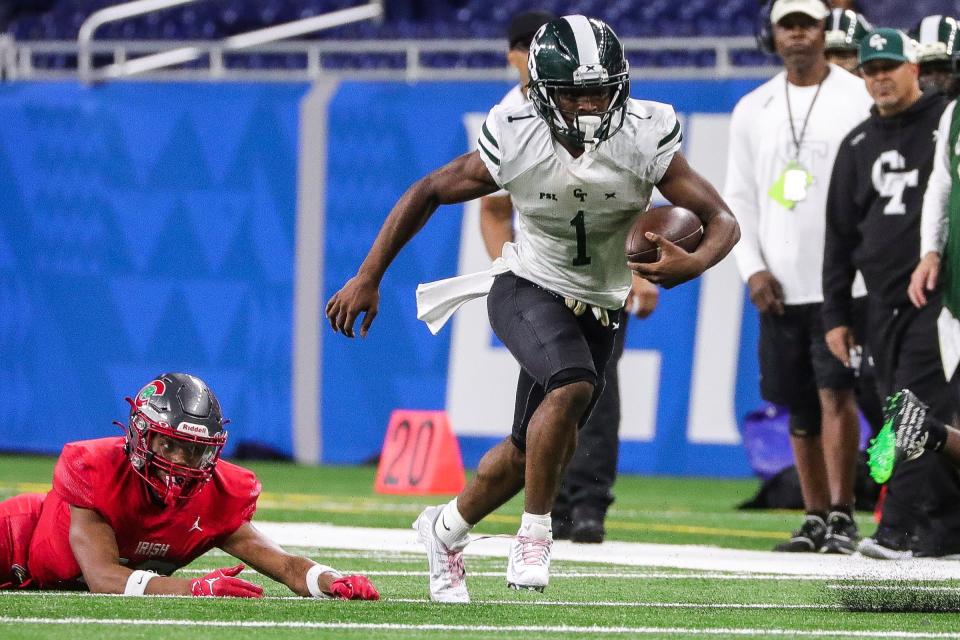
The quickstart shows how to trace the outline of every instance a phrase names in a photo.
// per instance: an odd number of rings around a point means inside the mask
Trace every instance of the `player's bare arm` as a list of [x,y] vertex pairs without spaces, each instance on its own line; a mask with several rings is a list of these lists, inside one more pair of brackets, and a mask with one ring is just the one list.
[[248,564],[259,572],[284,585],[298,595],[306,597],[314,595],[318,589],[327,596],[348,599],[363,599],[376,600],[380,595],[366,577],[357,575],[343,576],[332,568],[319,565],[308,558],[288,553],[248,521],[226,539],[220,549]]
[[440,205],[460,203],[494,193],[499,188],[476,151],[475,151],[461,156],[417,181],[407,190],[392,209],[380,230],[369,253],[354,276],[331,298],[326,307],[326,314],[332,329],[350,338],[354,337],[354,324],[360,313],[365,313],[359,333],[364,337],[376,316],[379,302],[379,285],[384,274],[401,249],[423,226]]
[[262,598],[262,587],[236,577],[243,568],[242,564],[230,568],[218,569],[198,579],[183,579],[156,575],[143,571],[136,571],[124,566],[120,562],[118,547],[113,529],[99,514],[92,510],[70,506],[71,520],[69,535],[70,545],[89,590],[94,593],[103,593],[145,595],[182,595]]
[[[69,534],[71,548],[91,592],[120,594],[124,593],[133,570],[120,564],[118,547],[113,529],[99,514],[92,510],[70,506],[71,520]],[[157,577],[150,580],[145,593],[156,594],[190,595],[190,580],[164,577]]]
[[492,260],[501,256],[503,244],[513,241],[513,211],[512,200],[509,195],[491,195],[480,199],[480,224],[481,234],[488,254]]
[[647,234],[648,239],[658,244],[662,252],[661,260],[653,263],[628,263],[629,267],[645,279],[668,288],[693,279],[718,262],[729,253],[740,237],[739,225],[726,204],[712,185],[689,166],[682,153],[678,152],[674,156],[658,187],[660,191],[671,203],[691,210],[702,220],[705,235],[694,253],[688,253],[668,240],[651,233]]

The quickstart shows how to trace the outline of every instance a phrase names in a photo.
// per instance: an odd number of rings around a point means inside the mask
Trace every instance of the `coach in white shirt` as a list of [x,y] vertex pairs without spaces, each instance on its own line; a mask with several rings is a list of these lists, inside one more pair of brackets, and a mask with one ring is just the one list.
[[[832,167],[840,142],[849,131],[867,117],[872,103],[861,79],[824,60],[824,20],[829,12],[820,0],[776,0],[771,9],[771,29],[776,50],[786,70],[741,99],[733,113],[724,197],[740,222],[743,237],[734,252],[742,276],[761,317],[760,346],[761,393],[766,400],[789,407],[791,439],[807,515],[800,529],[775,550],[853,553],[859,536],[851,514],[859,429],[854,392],[854,372],[832,356],[825,344],[820,309],[823,301],[821,279],[825,232],[825,205]],[[861,283],[854,295],[865,294]]]

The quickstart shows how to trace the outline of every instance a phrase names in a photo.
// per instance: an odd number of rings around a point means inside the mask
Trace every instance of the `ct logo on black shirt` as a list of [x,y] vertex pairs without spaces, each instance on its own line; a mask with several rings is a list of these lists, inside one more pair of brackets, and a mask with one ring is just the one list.
[[873,164],[871,175],[874,187],[881,196],[891,198],[882,213],[889,215],[902,215],[906,213],[906,209],[903,199],[904,191],[909,187],[917,187],[919,183],[919,170],[904,171],[906,164],[905,157],[895,150],[890,150],[882,153]]

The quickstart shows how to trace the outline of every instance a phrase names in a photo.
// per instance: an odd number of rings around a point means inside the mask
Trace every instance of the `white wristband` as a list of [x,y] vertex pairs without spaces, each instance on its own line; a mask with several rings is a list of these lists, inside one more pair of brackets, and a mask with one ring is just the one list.
[[135,570],[130,575],[125,586],[124,595],[133,595],[140,596],[144,595],[147,586],[151,579],[157,576],[157,574],[149,571],[139,570]]
[[312,597],[317,598],[329,598],[329,596],[320,589],[319,582],[319,578],[322,573],[331,573],[337,576],[337,578],[342,577],[341,573],[335,569],[325,565],[315,564],[306,572],[306,585],[308,590]]

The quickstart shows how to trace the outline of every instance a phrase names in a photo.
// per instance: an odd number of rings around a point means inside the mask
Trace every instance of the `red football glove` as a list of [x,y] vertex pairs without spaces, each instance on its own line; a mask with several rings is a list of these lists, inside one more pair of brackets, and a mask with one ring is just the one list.
[[193,596],[204,597],[214,596],[227,597],[261,598],[263,594],[262,587],[242,579],[235,577],[246,567],[242,563],[233,567],[218,569],[202,577],[191,581],[191,591]]
[[350,600],[379,600],[379,594],[377,590],[367,577],[360,575],[348,575],[337,579],[330,584],[330,594],[334,598]]

